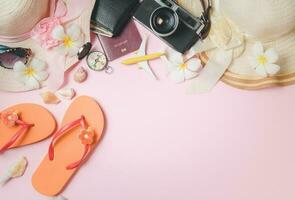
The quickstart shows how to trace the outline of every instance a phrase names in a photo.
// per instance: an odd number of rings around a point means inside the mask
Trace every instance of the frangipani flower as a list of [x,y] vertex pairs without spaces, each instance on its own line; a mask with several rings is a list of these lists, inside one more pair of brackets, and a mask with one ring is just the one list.
[[252,67],[256,72],[258,74],[263,77],[267,77],[269,75],[275,75],[280,70],[280,66],[273,63],[276,63],[279,57],[277,53],[274,49],[269,49],[264,52],[264,49],[262,43],[258,42],[253,46],[253,53],[251,57],[250,58],[250,63]]
[[52,32],[52,37],[57,40],[59,41],[59,45],[56,47],[59,51],[65,55],[70,56],[70,57],[73,56],[77,55],[78,52],[80,47],[83,45],[83,35],[79,26],[75,24],[73,24],[65,30],[63,26],[59,25],[54,28]]
[[40,82],[45,81],[48,77],[49,75],[47,71],[46,73],[46,64],[45,62],[38,59],[34,58],[26,65],[22,62],[20,61],[16,62],[13,68],[15,74],[15,78],[20,82],[21,82],[26,85],[32,89],[36,89],[40,88]]
[[183,82],[190,79],[194,78],[198,76],[199,72],[202,67],[202,65],[200,59],[193,57],[186,61],[183,55],[180,53],[174,51],[169,53],[168,52],[168,57],[167,57],[170,70],[170,72],[169,76],[174,82],[179,83]]

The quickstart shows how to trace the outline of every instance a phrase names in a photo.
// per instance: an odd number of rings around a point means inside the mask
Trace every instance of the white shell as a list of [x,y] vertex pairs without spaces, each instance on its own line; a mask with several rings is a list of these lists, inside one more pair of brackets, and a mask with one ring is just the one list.
[[4,184],[12,178],[14,178],[19,177],[23,175],[27,167],[28,163],[26,157],[21,157],[20,159],[10,166],[5,174],[0,177],[0,184],[2,185]]
[[67,200],[65,197],[61,196],[55,196],[57,197],[53,197],[52,200]]
[[75,72],[74,76],[74,80],[79,83],[80,83],[84,82],[87,78],[87,74],[88,75],[86,70],[82,67],[81,67]]
[[65,99],[70,100],[75,96],[75,90],[72,88],[64,88],[62,89],[61,89],[57,92],[61,97]]
[[21,157],[10,169],[9,171],[11,175],[11,177],[15,178],[16,177],[22,176],[24,173],[26,169],[28,162],[26,158],[25,157]]

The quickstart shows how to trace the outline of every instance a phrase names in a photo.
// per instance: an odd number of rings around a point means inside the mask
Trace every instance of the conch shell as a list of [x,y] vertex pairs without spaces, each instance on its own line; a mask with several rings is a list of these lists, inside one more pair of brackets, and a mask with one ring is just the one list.
[[44,91],[46,92],[43,92],[40,94],[42,98],[44,103],[47,104],[56,104],[60,103],[60,99],[53,93],[49,91]]

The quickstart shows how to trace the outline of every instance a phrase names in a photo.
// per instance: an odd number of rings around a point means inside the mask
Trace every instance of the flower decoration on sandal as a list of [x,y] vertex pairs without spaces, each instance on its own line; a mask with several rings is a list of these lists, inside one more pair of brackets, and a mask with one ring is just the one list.
[[82,115],[80,118],[65,125],[55,133],[51,142],[49,148],[48,152],[49,160],[54,160],[54,145],[57,140],[62,136],[72,129],[78,126],[82,127],[79,136],[79,138],[84,146],[84,152],[80,160],[74,162],[65,167],[68,170],[74,169],[80,166],[88,157],[91,151],[92,144],[94,143],[95,139],[95,132],[92,128],[87,125],[85,117]]
[[253,46],[253,50],[252,48],[253,53],[251,57],[250,58],[250,63],[252,67],[256,72],[259,75],[263,77],[266,77],[270,75],[274,75],[278,73],[280,69],[280,66],[276,64],[274,64],[278,61],[279,57],[276,51],[273,49],[272,48],[265,51],[264,50],[262,43],[258,42]]
[[72,25],[65,29],[63,26],[59,25],[54,28],[52,32],[52,38],[58,40],[59,44],[55,49],[56,49],[63,54],[71,57],[74,56],[76,56],[80,48],[83,44],[84,40],[83,33],[81,32],[81,28],[77,25],[76,24],[72,24]]
[[86,128],[88,129],[82,129],[80,133],[79,138],[81,141],[83,145],[90,145],[94,143],[95,132],[94,131],[91,127]]
[[187,60],[186,59],[182,54],[174,51],[170,52],[168,52],[168,65],[170,72],[169,76],[171,80],[172,80],[177,83],[181,83],[187,80],[194,78],[198,76],[199,72],[202,68],[202,65],[200,59],[193,57]]
[[1,147],[0,148],[0,153],[2,153],[11,147],[20,137],[22,135],[30,128],[34,126],[34,124],[30,124],[25,122],[20,119],[20,113],[17,111],[13,110],[10,110],[0,113],[0,123],[2,122],[3,124],[9,128],[11,128],[18,125],[20,128],[12,137],[8,142]]
[[8,127],[12,127],[16,125],[18,120],[19,120],[19,115],[18,111],[6,111],[8,112],[0,113],[0,118],[4,125],[6,125]]
[[34,58],[26,65],[20,61],[16,62],[13,68],[15,75],[16,79],[20,82],[28,86],[32,89],[39,89],[41,85],[41,82],[46,80],[47,79],[49,75],[47,71],[46,72],[46,67],[47,67],[45,62],[41,60]]

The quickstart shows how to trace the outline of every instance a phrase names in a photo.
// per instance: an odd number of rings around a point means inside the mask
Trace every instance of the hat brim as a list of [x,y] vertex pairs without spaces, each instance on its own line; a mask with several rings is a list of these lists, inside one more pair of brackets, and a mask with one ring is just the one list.
[[[277,51],[279,55],[279,59],[277,63],[281,68],[279,72],[276,75],[267,77],[262,77],[256,74],[256,73],[250,65],[249,62],[249,58],[252,53],[252,47],[256,41],[246,40],[245,43],[246,44],[245,49],[243,53],[240,57],[233,59],[232,63],[227,71],[226,71],[221,80],[225,83],[234,87],[241,89],[253,90],[266,88],[278,86],[284,86],[288,85],[295,84],[295,59],[294,55],[295,49],[295,31],[294,31],[276,40],[269,42],[263,44],[266,49],[273,48]],[[202,54],[202,58],[206,63],[215,50]]]
[[[50,73],[56,70],[61,70],[60,77],[55,77],[49,76],[49,79],[42,84],[42,86],[46,86],[50,79],[54,79],[54,81],[51,80],[50,82],[55,82],[54,85],[61,85],[63,81],[63,73],[67,70],[73,66],[79,61],[77,56],[70,57],[66,57],[62,55],[60,55],[55,51],[42,48],[34,39],[30,38],[20,42],[10,43],[0,43],[12,47],[20,47],[29,48],[33,51],[33,56],[37,58],[46,62],[48,67],[47,71]],[[17,81],[14,74],[13,70],[7,69],[0,67],[0,91],[17,92],[23,92],[32,90],[37,88],[32,88]],[[83,33],[84,37],[84,42],[90,42],[90,21],[92,10],[96,1],[94,0],[89,1],[89,6],[83,10],[80,16],[66,23],[65,26],[76,23],[80,27]]]

